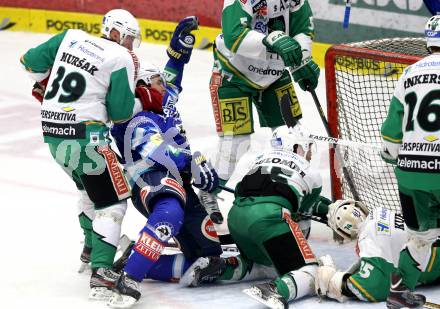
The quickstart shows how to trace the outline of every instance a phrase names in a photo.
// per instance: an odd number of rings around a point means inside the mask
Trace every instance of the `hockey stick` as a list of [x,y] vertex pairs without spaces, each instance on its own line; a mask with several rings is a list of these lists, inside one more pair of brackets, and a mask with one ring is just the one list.
[[[297,213],[301,218],[310,219],[314,221],[322,223],[327,225],[328,223],[327,219],[322,217],[316,216],[306,213],[299,213],[299,212]],[[219,185],[219,188],[224,191],[235,194],[235,190],[226,186],[222,185]],[[227,233],[226,235],[228,235]]]
[[[280,110],[283,118],[285,122],[288,127],[292,127],[296,125],[297,121],[291,113],[290,100],[289,94],[285,93],[281,98],[280,103]],[[355,200],[360,200],[359,195],[355,187],[353,182],[353,178],[350,172],[345,165],[343,167],[343,160],[342,156],[337,147],[333,143],[333,147],[337,160],[341,163],[344,176],[346,179],[351,192]],[[329,137],[331,137],[330,131],[328,123],[318,99],[316,94],[314,90],[309,87],[308,86],[308,90],[311,94],[323,124]],[[293,84],[293,77],[291,72],[289,68],[287,69]]]
[[235,190],[226,186],[222,185],[217,186],[222,190],[230,193],[235,194]]
[[[337,160],[342,163],[341,164],[343,173],[354,199],[358,201],[360,200],[360,197],[355,187],[351,173],[346,166],[343,165],[343,159],[342,155],[339,150],[334,144],[333,146],[334,152]],[[325,116],[318,98],[315,91],[309,86],[307,90],[311,93],[313,99],[316,107],[317,107],[320,117],[324,126],[329,137],[331,137],[331,134],[328,122]]]
[[377,144],[369,143],[353,142],[355,141],[341,139],[332,137],[311,134],[310,133],[309,138],[330,144],[345,146],[355,148],[365,148],[374,150],[379,151],[381,150],[381,146]]

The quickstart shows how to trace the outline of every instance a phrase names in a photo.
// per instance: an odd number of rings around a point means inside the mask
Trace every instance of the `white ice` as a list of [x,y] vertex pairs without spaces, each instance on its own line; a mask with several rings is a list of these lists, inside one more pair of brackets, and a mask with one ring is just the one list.
[[[75,186],[54,161],[42,139],[40,121],[40,105],[31,97],[32,82],[18,64],[20,56],[30,48],[48,39],[49,35],[0,31],[2,71],[0,75],[0,195],[2,199],[0,231],[2,235],[0,261],[1,276],[0,283],[0,308],[61,308],[68,309],[105,308],[105,303],[91,302],[87,299],[89,274],[77,274],[82,236],[77,217],[76,204],[77,198]],[[181,97],[180,110],[192,147],[212,154],[216,141],[216,135],[208,88],[212,59],[211,52],[195,50],[190,63],[186,67],[183,83],[184,91]],[[251,283],[220,285],[195,289],[181,288],[175,284],[150,281],[143,281],[142,286],[142,297],[136,308],[261,308],[263,307],[240,292]],[[311,239],[312,246],[317,254],[331,253],[340,267],[347,267],[354,259],[353,244],[338,246],[330,240],[330,233],[327,227],[314,224]],[[305,121],[312,133],[326,135],[310,95],[298,90]],[[320,302],[315,296],[290,304],[291,308],[335,308],[351,306],[366,308],[375,307],[384,307],[384,304],[362,304],[358,302],[339,303],[326,300]],[[163,67],[166,61],[165,46],[143,44],[137,52],[141,60],[147,60]],[[324,185],[324,195],[330,196],[328,161],[328,148],[320,143],[313,164],[320,170]],[[145,222],[144,218],[130,205],[123,226],[123,232],[135,239]],[[256,132],[252,138],[252,149],[254,154],[270,135],[269,129],[261,129],[256,126]],[[233,185],[246,170],[246,165],[253,156],[249,153],[243,159],[229,186]],[[421,289],[431,301],[440,303],[439,287]],[[325,110],[325,94],[323,72],[317,92]],[[232,199],[228,193],[223,193],[222,212],[226,214]]]

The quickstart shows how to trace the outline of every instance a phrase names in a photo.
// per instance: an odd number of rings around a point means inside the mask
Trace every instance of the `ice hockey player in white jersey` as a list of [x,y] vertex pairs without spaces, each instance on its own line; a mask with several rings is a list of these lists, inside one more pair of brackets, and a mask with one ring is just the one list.
[[[274,129],[284,124],[279,108],[279,101],[284,94],[288,94],[291,105],[291,115],[297,119],[302,117],[301,107],[286,66],[294,68],[293,78],[303,90],[316,88],[320,71],[318,65],[311,59],[312,41],[314,34],[313,16],[308,0],[225,0],[222,13],[222,33],[215,39],[213,72],[210,82],[210,92],[216,128],[219,135],[217,149],[216,168],[221,179],[221,184],[225,184],[231,176],[239,159],[250,147],[250,136],[254,131],[254,124],[252,106],[256,107],[261,127],[267,127]],[[201,202],[211,210],[217,209],[217,213],[211,217],[219,224],[222,220],[216,200],[216,195],[201,193]]]
[[110,147],[109,130],[111,123],[124,122],[132,117],[135,105],[134,86],[138,64],[137,58],[131,50],[140,43],[140,30],[137,20],[126,10],[113,10],[104,15],[100,39],[81,30],[68,30],[54,36],[44,43],[26,52],[21,59],[21,63],[35,81],[33,95],[42,102],[41,111],[43,137],[54,159],[72,179],[80,192],[81,198],[79,204],[79,220],[85,236],[85,245],[81,259],[87,262],[91,258],[92,273],[90,284],[91,289],[90,298],[101,299],[111,294],[111,288],[117,278],[111,269],[119,240],[121,225],[127,207],[126,200],[130,195],[130,189],[119,166],[116,155]]
[[382,158],[388,162],[394,162],[396,166],[395,171],[403,217],[408,228],[409,239],[400,254],[398,271],[393,274],[391,290],[387,302],[388,308],[419,308],[426,300],[423,295],[412,293],[422,271],[426,268],[431,252],[431,246],[440,235],[440,115],[439,107],[440,99],[440,14],[430,18],[426,24],[425,29],[426,47],[431,54],[406,68],[398,81],[389,106],[387,117],[382,125],[381,130],[383,145]]
[[[369,302],[381,302],[387,299],[391,283],[391,274],[397,266],[401,249],[407,241],[408,235],[402,215],[398,214],[392,210],[381,207],[372,209],[365,221],[358,214],[365,212],[365,206],[357,202],[349,200],[338,202],[331,206],[328,215],[328,225],[346,241],[357,238],[356,250],[359,258],[348,271],[337,270],[330,256],[324,256],[319,259],[321,265],[318,269],[316,277],[316,293],[322,297],[326,296],[341,302],[351,299],[356,299]],[[419,284],[431,284],[435,282],[440,282],[440,261],[436,256],[440,251],[440,239],[432,247],[432,253],[428,266],[419,279]]]
[[251,169],[236,186],[234,204],[228,215],[228,225],[229,231],[240,252],[239,256],[227,259],[211,258],[200,258],[184,275],[181,283],[193,286],[217,280],[230,281],[260,279],[270,279],[270,281],[256,285],[246,290],[246,294],[271,308],[288,308],[288,302],[309,295],[314,295],[314,275],[317,268],[317,260],[311,248],[307,242],[308,226],[302,226],[301,214],[308,213],[325,218],[331,201],[321,195],[321,176],[310,165],[314,143],[299,125],[291,129],[282,126],[275,131],[271,140],[271,148],[257,157]]

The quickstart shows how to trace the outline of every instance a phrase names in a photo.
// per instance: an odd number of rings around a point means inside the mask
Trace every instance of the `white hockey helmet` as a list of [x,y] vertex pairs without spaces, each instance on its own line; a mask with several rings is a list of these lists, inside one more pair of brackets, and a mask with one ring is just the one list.
[[433,15],[427,22],[425,28],[425,35],[427,47],[429,50],[431,46],[439,47],[440,49],[440,15]]
[[110,38],[110,33],[112,29],[117,30],[120,34],[120,42],[117,42],[121,45],[123,45],[124,41],[130,38],[133,42],[133,47],[139,47],[141,41],[141,37],[139,24],[135,17],[129,12],[125,10],[121,9],[115,9],[106,13],[103,18],[101,32],[106,38]]
[[308,136],[311,136],[307,131],[301,124],[297,124],[295,127],[291,128],[284,126],[278,128],[273,132],[271,140],[271,144],[272,148],[295,153],[304,157],[308,160],[310,160],[312,154],[316,152],[316,144],[314,140]]
[[327,214],[328,222],[329,227],[339,235],[345,240],[351,240],[357,237],[360,226],[366,219],[368,215],[369,211],[367,207],[361,202],[352,200],[339,200],[329,205],[329,210]]
[[165,87],[166,83],[163,74],[158,67],[150,63],[144,62],[142,62],[139,70],[138,77],[136,81],[136,86],[140,83],[142,83],[146,85],[144,86],[150,87],[152,84],[152,80],[155,78],[160,78]]

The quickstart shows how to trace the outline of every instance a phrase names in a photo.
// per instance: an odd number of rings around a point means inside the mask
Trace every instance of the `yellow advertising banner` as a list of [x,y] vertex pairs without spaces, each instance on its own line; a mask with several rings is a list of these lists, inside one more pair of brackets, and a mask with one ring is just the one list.
[[[43,33],[58,33],[68,29],[81,29],[93,35],[100,35],[100,31],[102,19],[102,15],[85,13],[19,8],[0,7],[0,31],[4,30],[13,31],[23,31]],[[170,40],[177,23],[173,22],[161,21],[145,19],[138,19],[141,29],[142,41],[145,42],[167,45]],[[196,37],[196,48],[203,49],[209,48],[217,35],[221,33],[221,29],[209,27],[201,26],[198,31],[193,32]],[[324,67],[324,56],[326,51],[330,45],[318,43],[314,43],[313,52],[313,57],[320,67]]]

